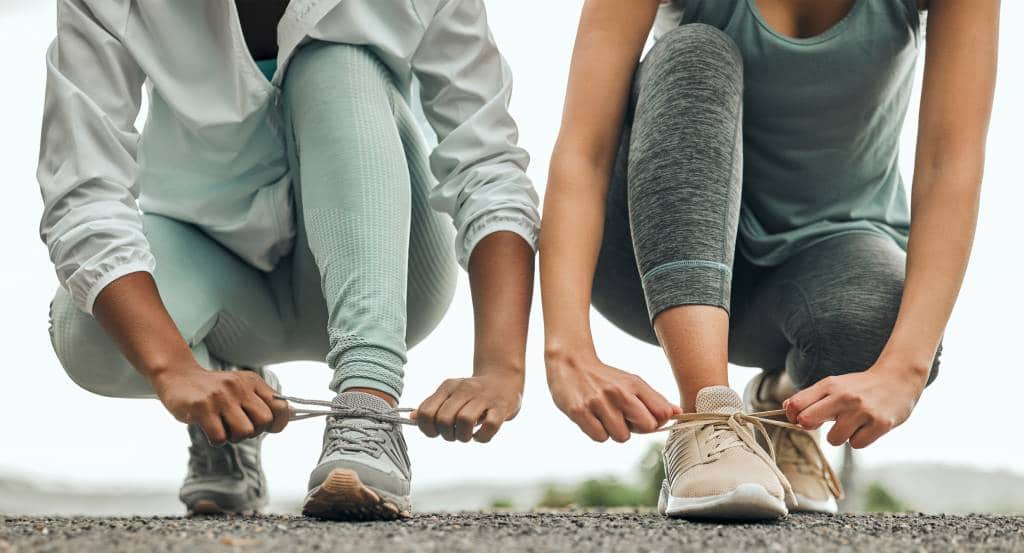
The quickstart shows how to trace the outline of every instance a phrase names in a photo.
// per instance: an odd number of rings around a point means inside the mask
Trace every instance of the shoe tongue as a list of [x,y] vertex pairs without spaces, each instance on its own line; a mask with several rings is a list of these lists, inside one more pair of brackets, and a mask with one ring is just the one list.
[[698,392],[696,400],[696,412],[703,413],[731,414],[743,410],[743,402],[739,394],[727,386],[714,386],[704,388]]
[[337,394],[332,403],[341,407],[365,409],[376,412],[385,412],[391,409],[390,405],[382,399],[374,395],[363,392],[344,392]]

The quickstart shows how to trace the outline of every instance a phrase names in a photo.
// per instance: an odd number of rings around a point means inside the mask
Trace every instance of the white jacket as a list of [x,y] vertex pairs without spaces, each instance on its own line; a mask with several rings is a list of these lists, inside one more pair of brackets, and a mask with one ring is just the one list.
[[[47,86],[38,177],[45,205],[40,229],[60,281],[79,307],[90,313],[97,294],[109,283],[127,273],[153,270],[155,262],[143,231],[140,210],[192,223],[260,270],[269,270],[291,250],[295,224],[277,98],[286,66],[298,46],[311,39],[368,46],[390,68],[404,92],[417,79],[424,111],[440,142],[429,159],[438,183],[429,197],[432,207],[451,216],[457,229],[456,256],[464,267],[475,244],[493,231],[515,231],[534,246],[538,237],[538,197],[525,174],[529,155],[517,146],[518,130],[507,109],[511,92],[511,75],[490,34],[482,0],[293,0],[278,28],[279,68],[272,82],[267,82],[248,53],[233,0],[59,0],[58,34],[47,54]],[[141,136],[135,128],[144,83],[149,94],[149,113]]]

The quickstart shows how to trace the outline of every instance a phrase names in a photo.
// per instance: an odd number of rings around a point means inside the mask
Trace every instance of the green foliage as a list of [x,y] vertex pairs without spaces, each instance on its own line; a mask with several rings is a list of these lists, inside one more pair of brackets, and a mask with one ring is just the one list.
[[865,493],[865,509],[869,512],[903,512],[907,511],[906,507],[896,498],[879,482],[873,482],[867,489]]
[[638,467],[639,485],[633,485],[613,477],[606,477],[587,480],[574,489],[553,485],[547,487],[538,506],[542,508],[559,509],[575,505],[586,508],[645,507],[653,507],[657,505],[664,474],[660,444],[653,444],[642,459]]
[[578,505],[582,507],[633,507],[642,505],[642,489],[623,483],[613,476],[604,478],[587,480],[580,485],[576,492]]
[[550,485],[545,488],[541,501],[537,506],[541,508],[558,509],[567,508],[575,503],[575,493],[573,490],[558,486]]
[[509,510],[514,508],[514,504],[511,499],[505,498],[496,498],[491,501],[490,507],[491,509],[500,510]]

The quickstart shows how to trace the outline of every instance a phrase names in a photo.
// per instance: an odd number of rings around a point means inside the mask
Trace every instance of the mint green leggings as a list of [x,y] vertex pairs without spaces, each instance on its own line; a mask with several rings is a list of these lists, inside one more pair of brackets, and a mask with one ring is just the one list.
[[[252,267],[191,225],[153,214],[144,215],[145,231],[157,261],[154,277],[165,305],[201,364],[209,367],[211,356],[231,364],[250,367],[297,360],[325,361],[333,371],[332,390],[366,387],[401,396],[406,349],[421,341],[437,326],[449,306],[455,288],[457,268],[452,247],[453,233],[449,221],[428,207],[427,196],[432,183],[425,146],[408,105],[379,60],[363,47],[317,42],[303,47],[292,61],[281,93],[298,226],[294,250],[269,274]],[[95,319],[74,306],[65,290],[59,289],[51,307],[51,336],[55,352],[70,377],[82,387],[99,394],[118,397],[153,397],[147,381],[135,371]]]

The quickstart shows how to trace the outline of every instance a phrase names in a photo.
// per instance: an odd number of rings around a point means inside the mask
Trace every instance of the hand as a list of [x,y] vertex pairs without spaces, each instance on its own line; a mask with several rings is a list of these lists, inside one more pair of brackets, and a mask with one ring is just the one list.
[[257,373],[250,371],[208,371],[197,365],[192,367],[164,371],[150,379],[159,399],[177,420],[187,424],[196,423],[202,428],[211,444],[220,445],[227,441],[236,442],[259,435],[264,432],[280,432],[287,424],[289,416],[289,405],[283,400],[274,399],[275,392]]
[[673,405],[638,376],[604,364],[595,357],[582,361],[560,359],[547,361],[547,372],[549,387],[555,404],[593,440],[604,443],[609,437],[620,443],[628,440],[632,432],[647,433],[656,430],[662,426],[673,416],[683,412],[678,406]]
[[434,394],[427,398],[411,415],[425,435],[432,438],[440,435],[447,441],[468,442],[472,440],[482,443],[489,442],[505,422],[514,418],[520,410],[523,386],[523,371],[492,372],[468,378],[445,380]]
[[926,384],[927,374],[922,377],[914,371],[902,370],[891,370],[877,365],[866,371],[829,377],[794,395],[783,403],[788,419],[808,429],[816,429],[827,421],[836,421],[827,438],[829,443],[837,447],[848,441],[853,449],[866,447],[903,422],[909,417]]

